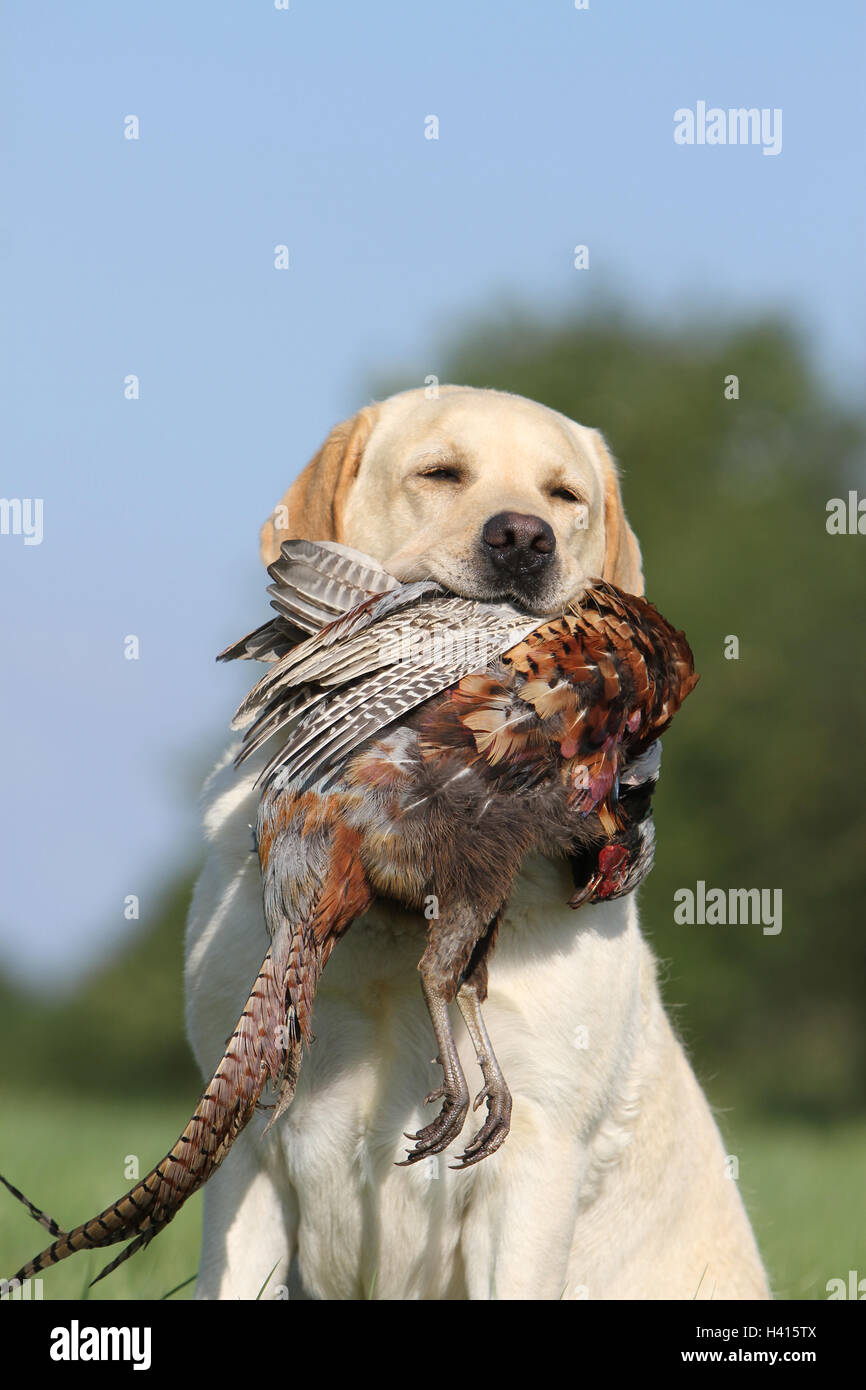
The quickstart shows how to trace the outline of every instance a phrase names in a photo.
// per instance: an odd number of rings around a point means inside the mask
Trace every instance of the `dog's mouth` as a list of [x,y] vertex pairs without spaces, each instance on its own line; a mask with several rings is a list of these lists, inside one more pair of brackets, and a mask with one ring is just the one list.
[[493,603],[506,603],[529,616],[547,616],[561,606],[558,593],[554,587],[546,583],[538,585],[517,583],[513,580],[507,587],[494,586],[487,592],[478,591],[464,596],[474,598]]
[[521,558],[520,563],[504,565],[489,560],[471,567],[465,577],[461,574],[462,588],[467,596],[493,603],[507,603],[526,615],[543,617],[561,609],[563,602],[561,569],[556,560],[530,554]]
[[479,602],[508,604],[522,614],[533,617],[544,617],[563,610],[564,600],[555,569],[547,568],[506,575],[492,570],[479,572],[472,566],[456,566],[453,570],[450,564],[439,563],[433,557],[413,560],[412,566],[389,565],[390,571],[404,583],[424,579],[433,579],[458,596]]

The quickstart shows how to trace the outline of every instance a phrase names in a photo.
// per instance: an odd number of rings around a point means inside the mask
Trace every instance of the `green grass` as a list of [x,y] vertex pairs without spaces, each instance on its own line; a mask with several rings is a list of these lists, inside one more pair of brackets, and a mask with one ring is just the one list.
[[[189,1117],[189,1106],[178,1102],[59,1098],[46,1092],[35,1095],[6,1090],[0,1092],[0,1172],[65,1229],[92,1217],[135,1183],[123,1175],[126,1155],[138,1155],[140,1177],[169,1149]],[[42,1299],[157,1300],[197,1272],[201,1234],[201,1194],[196,1194],[150,1246],[90,1290],[86,1286],[123,1247],[78,1254],[43,1275]],[[0,1188],[0,1276],[8,1278],[26,1261],[50,1243],[50,1236],[5,1189]],[[194,1285],[190,1283],[173,1295],[175,1299],[191,1299]]]
[[[804,1123],[756,1122],[737,1116],[721,1116],[728,1151],[739,1158],[739,1186],[750,1213],[775,1294],[780,1299],[826,1298],[826,1282],[855,1268],[866,1277],[866,1240],[863,1229],[862,1175],[866,1169],[866,1123],[814,1127]],[[132,1185],[124,1176],[124,1157],[137,1154],[142,1175],[166,1152],[188,1118],[188,1107],[179,1102],[73,1099],[13,1091],[0,1092],[0,1171],[62,1225],[74,1225],[96,1213]],[[201,1232],[201,1196],[195,1196],[153,1244],[89,1292],[86,1285],[119,1248],[74,1257],[44,1275],[43,1299],[151,1300],[160,1298],[196,1272]],[[0,1188],[0,1274],[7,1277],[48,1242],[48,1236],[6,1192]],[[181,1300],[192,1297],[192,1282],[172,1296]]]
[[832,1277],[847,1280],[851,1268],[866,1278],[866,1221],[864,1217],[863,1181],[866,1170],[866,1121],[819,1126],[796,1121],[759,1123],[721,1116],[728,1152],[739,1156],[739,1186],[753,1225],[776,1299],[827,1299],[826,1284]]

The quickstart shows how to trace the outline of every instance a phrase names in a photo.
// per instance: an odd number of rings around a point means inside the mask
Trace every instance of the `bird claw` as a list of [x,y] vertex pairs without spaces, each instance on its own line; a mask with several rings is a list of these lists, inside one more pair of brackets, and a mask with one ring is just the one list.
[[473,1110],[477,1110],[483,1101],[487,1101],[488,1115],[486,1122],[466,1147],[465,1151],[454,1164],[448,1165],[455,1170],[461,1170],[473,1165],[496,1152],[504,1142],[510,1130],[512,1099],[505,1082],[487,1082],[474,1100]]
[[630,863],[629,851],[623,845],[605,845],[599,853],[597,868],[586,884],[576,890],[568,902],[568,906],[574,909],[579,908],[589,901],[599,902],[604,901],[618,894],[626,878]]
[[590,878],[587,883],[575,891],[575,892],[568,901],[568,906],[574,909],[580,908],[587,902],[591,900],[596,890],[603,880],[603,874],[596,872]]
[[397,1166],[409,1166],[432,1154],[438,1153],[445,1149],[462,1130],[469,1107],[469,1098],[467,1090],[451,1091],[444,1085],[428,1097],[427,1101],[444,1096],[442,1109],[434,1120],[416,1133],[405,1132],[405,1137],[415,1141],[415,1146]]

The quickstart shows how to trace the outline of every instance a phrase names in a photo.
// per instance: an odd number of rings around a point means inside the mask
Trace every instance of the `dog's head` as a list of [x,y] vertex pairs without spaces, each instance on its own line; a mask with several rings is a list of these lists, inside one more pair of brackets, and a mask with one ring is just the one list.
[[402,393],[365,409],[336,427],[263,526],[261,553],[266,565],[277,558],[283,539],[337,540],[372,555],[402,581],[431,576],[459,595],[490,601],[508,599],[529,613],[543,615],[558,611],[579,592],[587,579],[600,576],[633,593],[643,593],[640,549],[623,510],[616,469],[600,434],[526,398],[496,391],[446,385],[433,400],[421,389]]

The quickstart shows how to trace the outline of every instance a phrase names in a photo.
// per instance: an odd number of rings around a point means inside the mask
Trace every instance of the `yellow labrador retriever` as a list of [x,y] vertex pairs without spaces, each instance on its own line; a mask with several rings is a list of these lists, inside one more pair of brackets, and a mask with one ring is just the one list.
[[[584,908],[577,916],[565,905],[573,889],[567,865],[538,859],[525,863],[502,925],[485,1012],[515,1099],[511,1136],[495,1157],[463,1173],[434,1158],[410,1169],[395,1166],[406,1148],[403,1133],[424,1123],[416,1102],[437,1078],[416,968],[423,944],[423,922],[382,904],[355,925],[328,963],[315,1006],[316,1043],[304,1065],[294,1105],[265,1137],[266,1113],[251,1123],[205,1191],[204,1243],[196,1295],[209,1299],[275,1297],[418,1299],[740,1299],[769,1297],[765,1274],[709,1108],[660,1002],[654,959],[639,930],[634,896]],[[372,554],[403,580],[431,575],[460,594],[482,599],[509,597],[532,614],[560,608],[585,578],[599,575],[638,594],[643,586],[639,547],[624,514],[615,467],[599,434],[529,400],[494,391],[447,386],[432,400],[422,389],[392,397],[336,427],[262,529],[262,559],[268,564],[288,537],[336,540]],[[230,750],[207,784],[205,818],[210,855],[196,890],[187,934],[188,1031],[204,1076],[210,1075],[261,959],[264,935],[258,860],[252,849],[257,764],[234,773]],[[464,1033],[459,1044],[466,1066],[471,1048]]]

